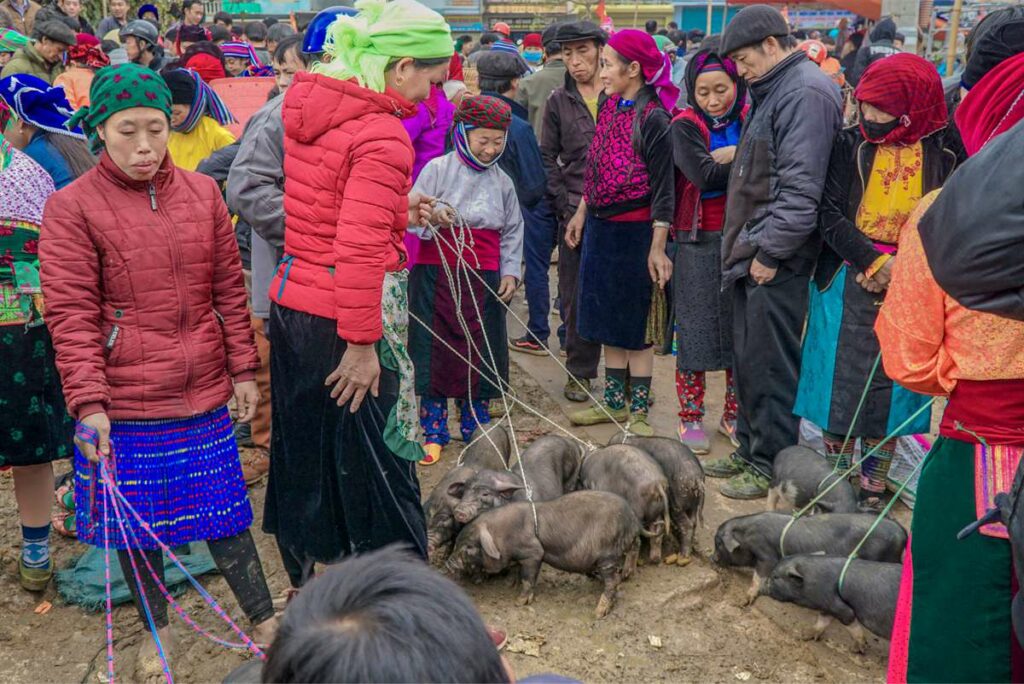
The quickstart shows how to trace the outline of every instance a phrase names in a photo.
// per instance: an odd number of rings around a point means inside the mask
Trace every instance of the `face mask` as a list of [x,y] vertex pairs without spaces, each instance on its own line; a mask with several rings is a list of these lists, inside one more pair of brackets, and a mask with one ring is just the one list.
[[888,134],[896,129],[900,124],[899,119],[895,119],[889,123],[881,124],[862,119],[860,124],[863,135],[869,142],[878,142],[884,139]]
[[528,48],[523,51],[522,56],[529,64],[540,64],[543,58],[543,50],[538,48]]

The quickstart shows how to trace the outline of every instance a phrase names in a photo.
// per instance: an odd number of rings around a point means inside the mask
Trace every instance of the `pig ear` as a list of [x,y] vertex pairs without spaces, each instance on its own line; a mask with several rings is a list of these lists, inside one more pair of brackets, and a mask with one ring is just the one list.
[[481,525],[480,530],[480,537],[481,545],[486,555],[494,559],[500,559],[500,553],[496,547],[493,538],[486,525]]
[[502,475],[498,480],[495,486],[495,492],[503,499],[509,499],[518,491],[523,489],[523,485],[515,479],[508,476]]
[[448,495],[457,498],[461,499],[463,496],[465,488],[465,482],[452,482],[449,486],[447,491]]
[[797,584],[802,585],[804,582],[804,578],[803,574],[800,570],[796,565],[791,565],[787,570],[787,577],[792,580]]
[[740,542],[735,538],[734,534],[731,530],[725,537],[723,541],[728,552],[733,553],[739,548]]

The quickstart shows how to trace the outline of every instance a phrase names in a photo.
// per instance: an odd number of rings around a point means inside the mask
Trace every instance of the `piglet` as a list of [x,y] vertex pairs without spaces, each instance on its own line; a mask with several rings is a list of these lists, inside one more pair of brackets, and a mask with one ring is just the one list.
[[[549,435],[537,439],[521,454],[521,461],[509,470],[481,470],[466,482],[461,500],[454,508],[454,519],[461,524],[466,524],[483,512],[514,501],[549,501],[576,489],[582,458],[582,448],[562,437]],[[526,476],[525,486],[522,476],[524,472]]]
[[[747,604],[753,603],[758,595],[761,583],[784,556],[803,554],[849,555],[867,533],[877,516],[864,513],[832,513],[798,518],[789,526],[784,539],[784,549],[780,549],[780,542],[792,516],[772,511],[729,519],[719,527],[715,536],[714,562],[723,566],[754,567],[753,581],[747,597]],[[885,517],[859,550],[859,558],[899,564],[907,539],[907,532],[894,520]]]
[[[497,574],[516,562],[520,569],[521,590],[518,601],[520,605],[531,604],[542,562],[563,571],[598,576],[605,586],[595,612],[598,618],[605,617],[612,608],[617,587],[635,566],[640,523],[625,500],[608,492],[580,491],[565,495],[553,501],[535,503],[517,502],[483,513],[462,529],[445,567],[449,572],[461,574]],[[535,524],[533,505],[537,509]]]
[[443,560],[461,526],[455,519],[454,510],[461,500],[467,483],[477,472],[474,468],[467,466],[455,466],[449,470],[431,492],[424,506],[426,520],[428,557],[433,561]]
[[658,463],[667,479],[671,526],[679,544],[679,555],[667,557],[665,563],[675,562],[681,566],[689,563],[698,524],[702,524],[705,493],[704,471],[699,461],[690,449],[676,440],[662,437],[639,437],[618,433],[609,440],[609,445],[626,443],[641,449]]
[[772,478],[768,493],[767,508],[770,512],[779,509],[781,504],[794,509],[802,509],[820,492],[824,490],[837,479],[841,479],[814,505],[813,512],[847,513],[857,511],[857,498],[850,483],[838,473],[833,473],[833,468],[824,457],[814,450],[804,446],[791,446],[780,451],[774,460]]
[[765,581],[761,593],[780,601],[792,603],[821,612],[813,632],[813,638],[817,640],[835,617],[849,628],[859,652],[864,652],[865,636],[862,626],[878,636],[889,640],[891,636],[902,570],[902,564],[871,561],[858,558],[851,561],[840,589],[839,579],[847,559],[843,557],[811,555],[795,555],[780,561]]
[[471,467],[478,471],[484,469],[503,470],[512,463],[511,450],[511,442],[507,430],[500,423],[491,423],[477,428],[470,440],[469,445],[460,456],[458,465]]
[[657,462],[641,449],[630,445],[612,445],[594,451],[585,457],[581,470],[581,482],[586,489],[605,491],[617,494],[626,500],[645,529],[651,531],[650,561],[660,564],[664,535],[670,526],[670,507],[668,499],[668,480]]

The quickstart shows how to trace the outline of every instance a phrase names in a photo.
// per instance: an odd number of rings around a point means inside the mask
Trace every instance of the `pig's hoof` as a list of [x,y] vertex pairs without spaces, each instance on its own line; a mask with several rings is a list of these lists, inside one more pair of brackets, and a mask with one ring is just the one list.
[[693,556],[678,556],[676,560],[676,565],[682,567],[689,565],[693,560]]
[[679,554],[672,554],[664,558],[663,563],[667,565],[671,565],[677,563],[679,559]]
[[595,611],[595,618],[600,619],[606,617],[611,610],[613,605],[612,599],[602,594]]
[[522,606],[526,606],[533,602],[533,594],[527,595],[522,595],[517,598],[517,605]]

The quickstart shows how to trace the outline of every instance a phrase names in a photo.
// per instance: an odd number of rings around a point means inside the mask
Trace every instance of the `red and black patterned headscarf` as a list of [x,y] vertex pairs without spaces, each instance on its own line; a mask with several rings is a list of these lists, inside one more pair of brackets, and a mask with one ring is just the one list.
[[879,144],[911,145],[943,128],[948,124],[948,113],[941,79],[933,65],[919,56],[908,53],[900,53],[872,63],[861,77],[854,94],[858,102],[865,102],[898,119],[898,124],[880,140],[870,140]]
[[468,128],[484,128],[502,130],[506,130],[510,127],[512,114],[510,106],[499,98],[481,95],[473,97],[464,97],[455,115],[455,122],[463,124]]

